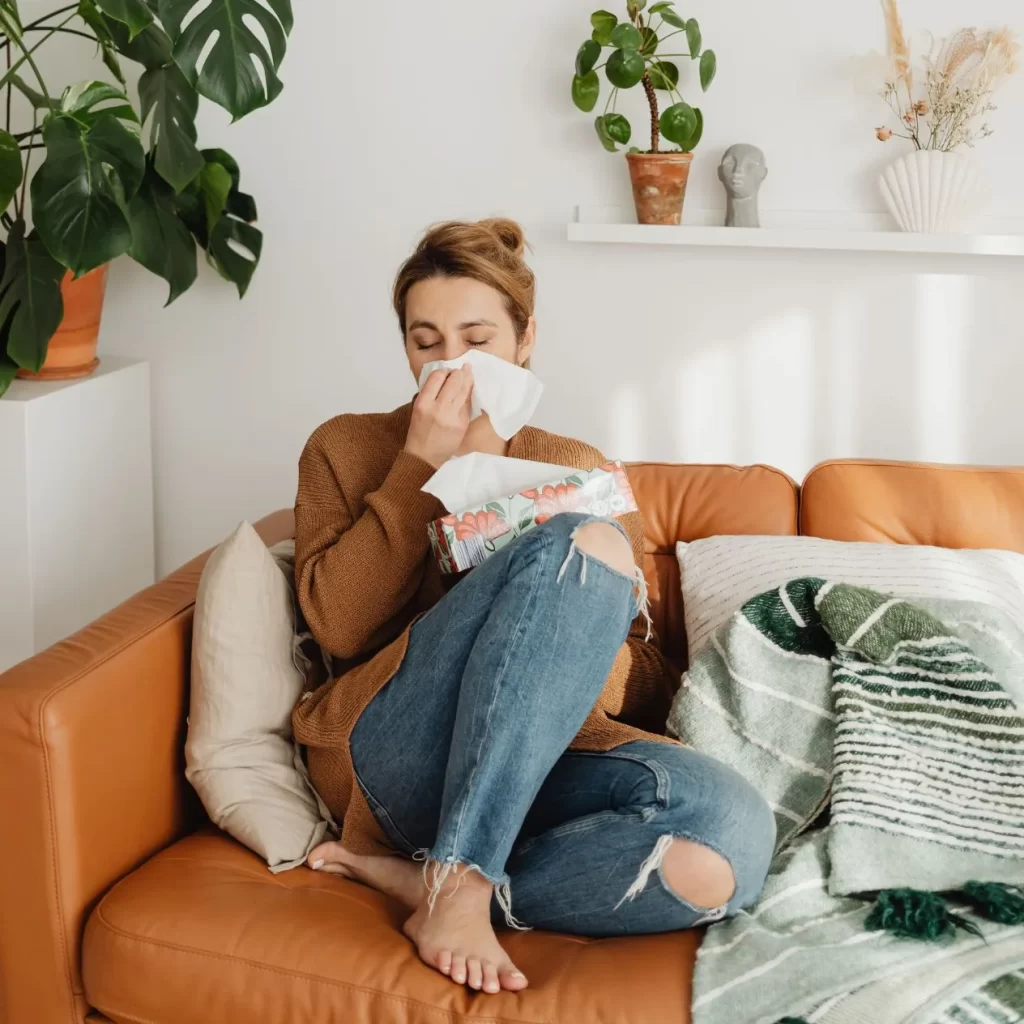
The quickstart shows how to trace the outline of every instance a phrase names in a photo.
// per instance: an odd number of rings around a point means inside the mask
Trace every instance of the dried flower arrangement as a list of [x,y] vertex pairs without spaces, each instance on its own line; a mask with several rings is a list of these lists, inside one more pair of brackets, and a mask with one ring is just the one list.
[[876,129],[876,137],[884,143],[895,136],[910,140],[917,150],[951,152],[962,146],[971,147],[978,140],[993,133],[985,116],[996,109],[992,101],[993,94],[1006,78],[1015,73],[1020,46],[1014,33],[1007,27],[981,33],[973,28],[962,29],[949,38],[932,41],[931,48],[916,70],[898,7],[898,0],[882,0],[888,35],[888,57],[869,58],[873,69],[882,73],[883,85],[880,94],[899,121],[896,129],[884,124]]

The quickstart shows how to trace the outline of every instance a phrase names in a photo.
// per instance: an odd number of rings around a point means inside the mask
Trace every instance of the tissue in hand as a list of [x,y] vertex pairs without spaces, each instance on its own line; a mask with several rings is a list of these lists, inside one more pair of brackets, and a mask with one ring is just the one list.
[[439,369],[455,370],[467,364],[472,368],[474,384],[471,400],[471,418],[476,420],[484,411],[488,414],[495,432],[504,440],[508,440],[530,421],[543,394],[543,383],[531,372],[490,354],[471,349],[456,360],[430,362],[423,367],[418,385],[422,388],[430,374]]

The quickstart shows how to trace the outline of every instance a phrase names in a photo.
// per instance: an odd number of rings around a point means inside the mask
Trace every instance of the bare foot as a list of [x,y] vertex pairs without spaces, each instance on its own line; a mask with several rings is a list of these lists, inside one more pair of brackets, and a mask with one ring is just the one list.
[[501,989],[518,992],[527,986],[528,980],[513,964],[499,943],[490,921],[490,909],[493,886],[477,873],[453,873],[431,909],[425,899],[404,926],[403,931],[415,944],[422,960],[456,982],[487,993],[498,993]]
[[341,875],[363,883],[396,899],[411,910],[415,910],[426,897],[426,890],[421,866],[399,856],[364,856],[351,853],[342,844],[335,842],[326,842],[314,849],[306,860],[309,866],[317,870]]

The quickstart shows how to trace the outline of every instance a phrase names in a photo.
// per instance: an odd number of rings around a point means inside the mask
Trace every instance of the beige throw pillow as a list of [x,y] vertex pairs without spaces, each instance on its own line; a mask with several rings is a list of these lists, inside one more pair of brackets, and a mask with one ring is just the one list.
[[280,565],[248,522],[242,524],[212,555],[200,579],[194,618],[190,712],[186,751],[186,774],[214,824],[264,858],[274,873],[298,866],[333,827],[329,813],[313,789],[291,731],[291,712],[303,689],[304,675],[296,658],[294,593],[286,572],[289,552],[278,552]]

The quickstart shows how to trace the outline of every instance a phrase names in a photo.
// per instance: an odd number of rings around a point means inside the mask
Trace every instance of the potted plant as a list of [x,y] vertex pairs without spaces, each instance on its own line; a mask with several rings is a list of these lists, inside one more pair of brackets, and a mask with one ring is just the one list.
[[1020,47],[1009,28],[981,33],[972,28],[963,29],[947,39],[933,40],[931,50],[916,67],[899,12],[897,0],[883,0],[889,47],[888,56],[870,55],[864,70],[870,76],[893,115],[895,126],[884,124],[875,129],[876,138],[885,143],[898,136],[912,143],[913,151],[894,162],[881,176],[880,187],[884,200],[900,227],[905,231],[932,232],[959,230],[975,209],[981,191],[978,170],[962,150],[993,133],[986,116],[996,109],[991,100],[995,91],[1016,69]]
[[[627,155],[638,221],[644,224],[680,224],[692,153],[704,133],[702,110],[685,103],[679,90],[680,72],[676,57],[698,62],[701,89],[706,92],[716,74],[717,62],[714,50],[704,49],[700,27],[695,19],[682,19],[671,2],[656,2],[647,10],[647,0],[627,0],[627,20],[620,23],[616,14],[602,10],[591,15],[592,35],[578,50],[571,92],[577,108],[592,113],[600,99],[602,68],[611,88],[603,111],[595,120],[596,133],[607,151],[614,152],[631,141],[632,129],[629,120],[616,109],[620,92],[641,85],[646,96],[650,115],[650,149],[644,153],[634,146]],[[669,40],[681,36],[685,38],[684,52],[667,52],[662,49]],[[658,94],[660,90],[673,102],[660,112]],[[675,144],[679,149],[662,150],[662,139]],[[599,63],[606,49],[612,50],[603,63]]]
[[[0,245],[0,396],[19,371],[67,376],[92,372],[107,264],[125,253],[168,283],[170,304],[191,287],[197,276],[197,251],[244,296],[263,248],[253,198],[240,190],[240,167],[223,149],[198,149],[195,120],[201,95],[240,118],[273,101],[283,88],[278,74],[292,26],[291,0],[83,0],[24,24],[16,0],[0,0],[0,39],[7,50],[0,86],[6,88],[6,127],[0,131],[0,220],[7,237]],[[40,69],[37,53],[54,36],[71,34],[92,41],[114,81],[89,81],[53,91]],[[137,101],[129,98],[122,61],[141,64]],[[26,121],[22,131],[11,121],[16,102]]]

